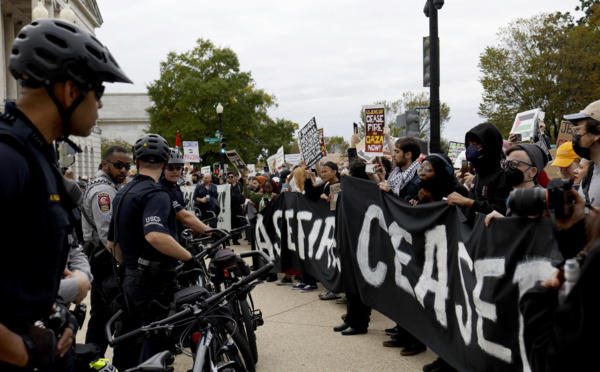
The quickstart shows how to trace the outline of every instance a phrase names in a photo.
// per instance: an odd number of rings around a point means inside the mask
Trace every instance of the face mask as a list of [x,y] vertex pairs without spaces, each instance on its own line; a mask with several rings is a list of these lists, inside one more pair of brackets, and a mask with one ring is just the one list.
[[514,187],[520,185],[524,180],[524,174],[518,169],[506,168],[505,171],[505,183],[509,186]]
[[469,145],[466,150],[466,154],[465,155],[467,160],[470,162],[475,164],[479,162],[483,157],[483,148],[480,149],[473,145]]
[[593,144],[586,148],[587,147],[582,147],[579,143],[582,136],[580,135],[573,135],[572,140],[572,144],[574,152],[579,156],[585,159],[590,160],[591,160],[591,153],[590,148]]

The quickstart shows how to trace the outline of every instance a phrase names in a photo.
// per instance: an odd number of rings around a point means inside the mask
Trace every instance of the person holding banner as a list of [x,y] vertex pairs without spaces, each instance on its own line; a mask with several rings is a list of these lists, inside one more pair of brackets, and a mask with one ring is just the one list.
[[409,200],[413,206],[431,202],[440,201],[453,192],[457,192],[465,197],[468,196],[468,190],[457,181],[450,159],[445,155],[433,153],[427,156],[423,160],[420,168],[418,174],[420,181],[412,196],[409,197]]

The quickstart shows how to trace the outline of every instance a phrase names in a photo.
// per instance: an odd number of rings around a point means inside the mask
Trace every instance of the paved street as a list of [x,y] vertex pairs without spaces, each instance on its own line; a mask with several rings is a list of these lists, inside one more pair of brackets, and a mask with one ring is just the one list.
[[[259,354],[259,360],[255,370],[260,372],[291,371],[405,371],[416,372],[422,370],[422,366],[434,360],[437,356],[430,350],[417,356],[407,357],[400,356],[400,348],[384,348],[381,341],[387,340],[384,329],[392,327],[394,323],[379,313],[374,311],[372,315],[368,335],[343,336],[331,329],[342,322],[340,316],[346,312],[346,306],[337,304],[333,301],[321,301],[317,295],[325,290],[320,286],[319,291],[307,293],[291,290],[291,286],[278,286],[273,283],[265,283],[257,286],[252,293],[256,307],[262,311],[265,324],[256,331]],[[187,371],[191,366],[191,358],[179,354],[176,359],[175,366],[176,371]],[[246,241],[241,239],[242,245],[234,248],[239,252],[250,249]],[[84,338],[85,332],[81,330],[78,336],[79,343]]]

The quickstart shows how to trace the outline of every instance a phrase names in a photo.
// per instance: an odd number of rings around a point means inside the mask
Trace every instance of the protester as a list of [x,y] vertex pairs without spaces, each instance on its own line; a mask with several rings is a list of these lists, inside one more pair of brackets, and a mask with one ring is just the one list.
[[213,218],[218,215],[217,208],[218,195],[217,186],[212,182],[212,177],[210,173],[205,173],[194,190],[193,198],[196,207],[200,213],[200,219],[204,220],[213,219],[208,221],[208,223],[212,228],[216,227],[216,220]]
[[573,149],[572,142],[564,142],[557,150],[556,154],[556,158],[551,165],[559,167],[562,178],[569,179],[573,181],[575,180],[575,170],[579,168],[580,158]]
[[419,184],[408,200],[414,205],[432,202],[436,201],[440,201],[451,193],[456,192],[466,197],[468,192],[458,181],[454,173],[451,161],[447,156],[439,154],[431,154],[423,159],[418,174],[420,180]]
[[588,170],[591,163],[591,160],[581,158],[579,162],[578,167],[574,172],[575,174],[574,184],[576,185],[578,189],[584,176],[585,176]]
[[394,147],[393,156],[395,167],[392,171],[387,180],[380,180],[379,187],[383,191],[390,192],[404,199],[407,195],[412,195],[419,182],[418,170],[421,164],[417,161],[421,152],[419,141],[413,137],[405,137],[397,140]]

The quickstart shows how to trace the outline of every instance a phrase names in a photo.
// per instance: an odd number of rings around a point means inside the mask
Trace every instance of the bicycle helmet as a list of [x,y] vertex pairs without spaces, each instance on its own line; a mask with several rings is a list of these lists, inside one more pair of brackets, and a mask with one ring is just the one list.
[[185,164],[184,157],[177,149],[171,148],[170,151],[170,156],[168,162],[168,164]]
[[[44,87],[57,107],[62,120],[63,138],[68,137],[71,133],[71,115],[86,96],[89,91],[97,89],[102,82],[119,82],[132,83],[119,66],[107,48],[90,33],[72,23],[58,19],[45,18],[37,20],[22,28],[14,41],[9,59],[9,71],[18,80],[22,86],[37,88]],[[60,101],[56,97],[52,88],[55,83],[71,81],[79,87],[82,92],[76,99],[69,108],[64,108]]]
[[147,134],[142,137],[133,145],[132,149],[134,161],[141,160],[158,163],[159,162],[168,162],[170,155],[170,149],[166,140],[158,134]]
[[93,89],[101,82],[119,82],[132,83],[119,66],[107,48],[92,35],[75,24],[58,19],[45,18],[37,20],[21,29],[14,42],[9,60],[9,71],[22,85],[36,88],[70,80],[74,82],[81,90],[88,91]]

